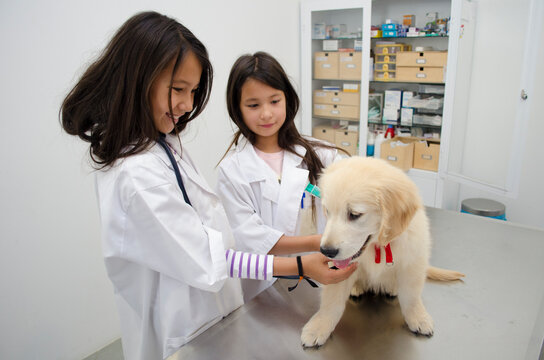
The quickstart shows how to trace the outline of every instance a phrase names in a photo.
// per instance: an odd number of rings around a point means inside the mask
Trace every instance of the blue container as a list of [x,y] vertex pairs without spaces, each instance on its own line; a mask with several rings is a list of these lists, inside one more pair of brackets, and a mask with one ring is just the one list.
[[505,211],[505,206],[501,203],[497,201],[483,198],[472,198],[463,200],[461,206],[461,212],[466,213],[498,219],[502,220],[506,220]]

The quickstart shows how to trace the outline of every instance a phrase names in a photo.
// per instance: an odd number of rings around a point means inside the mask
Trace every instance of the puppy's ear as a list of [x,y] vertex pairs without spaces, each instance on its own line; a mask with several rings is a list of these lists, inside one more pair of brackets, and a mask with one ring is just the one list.
[[413,218],[416,212],[421,206],[420,200],[417,193],[417,189],[410,187],[406,187],[399,184],[384,184],[379,195],[379,199],[382,216],[378,238],[379,243],[384,246],[405,231]]

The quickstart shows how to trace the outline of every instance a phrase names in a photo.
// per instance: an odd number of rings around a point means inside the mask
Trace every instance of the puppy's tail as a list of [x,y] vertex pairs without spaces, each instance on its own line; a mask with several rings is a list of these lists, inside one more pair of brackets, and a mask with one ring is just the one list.
[[432,279],[430,280],[447,281],[452,281],[459,280],[463,277],[465,277],[465,274],[456,271],[445,269],[438,268],[433,266],[429,266],[427,269],[427,278]]

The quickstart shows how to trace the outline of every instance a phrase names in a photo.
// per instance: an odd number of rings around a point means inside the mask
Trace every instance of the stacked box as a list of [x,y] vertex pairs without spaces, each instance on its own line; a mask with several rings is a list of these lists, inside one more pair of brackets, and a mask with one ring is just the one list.
[[[388,162],[393,165],[401,169],[407,171],[413,166],[414,143],[416,140],[415,138],[405,137],[396,137],[391,139],[386,140],[381,144],[380,153],[380,157]],[[397,144],[400,142],[401,144]]]
[[416,142],[414,146],[414,152],[413,167],[419,169],[433,171],[438,171],[438,167],[440,148],[440,140],[429,139]]
[[336,91],[329,91],[315,90],[313,96],[314,116],[333,118],[351,119],[355,120],[359,119],[360,107],[360,93]]
[[397,54],[396,70],[397,70],[396,76],[398,81],[415,82],[444,83],[445,81],[447,58],[447,51],[426,51],[422,52],[408,51],[402,51]]
[[360,80],[362,74],[361,70],[362,66],[362,53],[354,51],[344,51],[336,52],[330,51],[314,52],[314,79],[331,79],[354,80]]
[[314,55],[314,79],[337,79],[339,75],[339,65],[338,67],[339,56],[338,52],[316,52]]
[[351,155],[357,155],[358,131],[342,130],[336,130],[335,137],[335,145],[342,149],[346,151]]
[[360,80],[361,78],[362,52],[339,52],[339,78],[346,80]]
[[323,140],[335,145],[347,151],[351,155],[357,155],[358,136],[358,131],[356,131],[345,129],[335,129],[329,125],[320,125],[313,128],[312,136],[317,139]]
[[335,143],[335,131],[337,131],[331,127],[333,126],[322,125],[321,126],[317,126],[313,127],[312,136],[317,139],[323,140],[333,144]]

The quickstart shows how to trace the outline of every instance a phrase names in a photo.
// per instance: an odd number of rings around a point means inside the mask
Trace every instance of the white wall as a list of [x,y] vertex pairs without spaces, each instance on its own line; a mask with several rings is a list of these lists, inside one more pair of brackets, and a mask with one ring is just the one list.
[[[214,167],[229,143],[232,130],[226,112],[224,97],[226,81],[231,64],[242,53],[266,50],[276,56],[299,88],[299,0],[236,0],[162,1],[158,6],[156,1],[78,1],[62,0],[51,2],[29,0],[25,2],[0,2],[0,41],[2,48],[0,59],[0,128],[4,138],[0,143],[2,171],[1,185],[0,250],[0,359],[80,359],[119,337],[119,327],[110,284],[106,276],[101,255],[99,228],[92,173],[85,158],[87,144],[62,133],[58,120],[58,109],[63,97],[85,66],[99,51],[122,22],[138,10],[154,9],[177,18],[186,25],[207,45],[216,73],[212,99],[205,113],[192,124],[184,140],[208,181],[215,183]],[[544,122],[538,104],[533,102],[519,197],[505,200],[510,218],[523,223],[544,227],[544,192],[539,183],[542,178],[541,136]],[[544,50],[541,46],[536,79],[544,78]],[[544,99],[544,85],[537,81],[533,97]]]
[[101,254],[99,227],[92,172],[86,158],[87,144],[62,133],[58,119],[59,106],[64,96],[89,61],[94,58],[117,28],[130,16],[140,10],[154,9],[178,19],[192,30],[208,48],[216,73],[212,98],[205,113],[193,123],[184,139],[207,179],[215,184],[214,167],[228,145],[232,132],[225,106],[225,85],[230,67],[236,58],[243,53],[265,50],[277,57],[298,86],[299,72],[299,1],[286,0],[266,1],[259,0],[139,1],[73,1],[69,0],[49,1],[30,0],[25,2],[6,1],[0,2],[0,75],[1,159],[0,278],[2,289],[0,300],[0,359],[81,359],[117,338],[120,332],[110,283],[106,275]]

